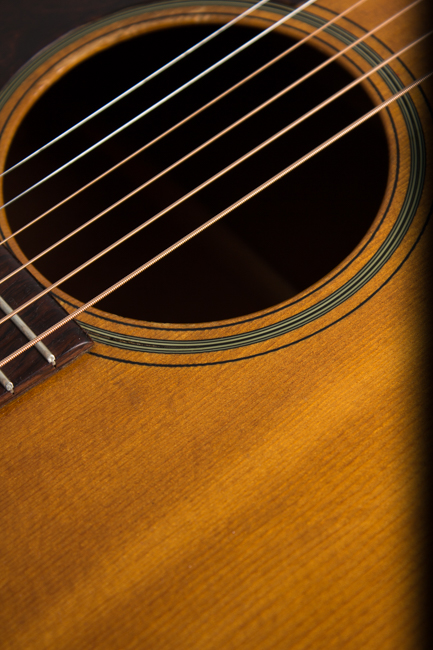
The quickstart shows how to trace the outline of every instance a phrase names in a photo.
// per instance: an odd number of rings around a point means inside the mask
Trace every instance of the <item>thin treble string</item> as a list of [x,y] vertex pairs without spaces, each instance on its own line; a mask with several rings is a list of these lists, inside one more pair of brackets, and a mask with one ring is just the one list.
[[125,235],[69,273],[67,274],[13,311],[9,314],[0,319],[0,325],[17,313],[24,309],[55,288],[72,277],[95,261],[99,259],[120,245],[171,210],[178,206],[216,180],[258,152],[328,104],[373,74],[409,49],[423,40],[433,34],[433,30],[392,55],[377,66],[358,78],[313,109],[266,140],[201,184],[133,230]]
[[433,72],[429,72],[374,108],[366,114],[293,163],[264,183],[216,215],[147,262],[78,308],[54,325],[0,361],[0,367],[2,367],[66,324],[128,282],[150,267],[208,228],[228,214],[306,162],[372,117],[393,102],[412,90],[431,76]]
[[270,0],[259,0],[258,2],[240,14],[182,53],[171,60],[143,79],[138,82],[128,89],[60,134],[0,174],[0,177],[5,175],[17,168],[69,134],[92,119],[154,78],[204,45],[209,42],[248,15],[268,2]]
[[[0,246],[38,222],[46,216],[69,201],[77,196],[82,192],[101,180],[120,167],[134,158],[183,125],[226,96],[243,85],[268,68],[313,38],[350,12],[364,3],[369,0],[359,0],[343,11],[297,42],[253,72],[245,77],[222,93],[177,123],[107,170],[56,204],[34,219],[0,241]],[[423,0],[417,0],[409,8]]]
[[123,131],[130,126],[192,85],[199,80],[231,59],[238,54],[243,51],[298,13],[318,0],[306,0],[301,6],[295,9],[243,44],[224,57],[201,72],[158,101],[112,132],[98,141],[70,160],[1,206],[0,209],[10,205],[23,196],[27,194],[47,181],[109,140]]
[[[279,98],[328,65],[393,20],[400,16],[422,0],[415,0],[415,2],[381,23],[348,46],[334,55],[330,58],[242,117],[154,176],[111,205],[17,268],[0,280],[0,285],[45,255],[50,252],[129,199],[215,141]],[[380,64],[352,82],[329,98],[287,126],[255,149],[245,155],[248,159],[251,155],[290,130],[360,83],[366,78],[427,36],[423,35],[418,41],[413,42]],[[124,237],[129,238],[155,221],[167,212],[162,211],[129,233]],[[206,186],[246,159],[242,157],[205,182]],[[124,241],[119,240],[96,255],[101,256]],[[192,195],[188,194],[181,198],[183,202]],[[169,210],[176,204],[173,204],[164,210]],[[99,258],[95,256],[88,264]],[[191,192],[195,193],[200,190],[196,188]],[[203,190],[203,185],[198,187]]]

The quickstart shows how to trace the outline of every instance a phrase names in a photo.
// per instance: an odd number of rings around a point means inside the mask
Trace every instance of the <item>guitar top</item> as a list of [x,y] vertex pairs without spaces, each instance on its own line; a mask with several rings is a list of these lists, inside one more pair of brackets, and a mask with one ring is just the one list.
[[[306,54],[300,47],[279,76],[300,75],[348,47],[318,87],[295,88],[283,108],[247,125],[239,139],[225,140],[190,171],[168,177],[136,203],[99,224],[72,249],[62,249],[53,264],[38,261],[39,252],[85,221],[138,186],[178,157],[233,121],[265,99],[269,88],[280,90],[278,74],[263,72],[264,85],[202,115],[188,133],[104,182],[103,189],[47,215],[48,228],[11,235],[52,206],[171,125],[240,78],[234,63],[184,101],[177,98],[145,127],[138,126],[77,167],[27,194],[25,189],[93,143],[158,99],[161,86],[146,85],[118,113],[75,132],[27,164],[2,176],[0,224],[4,261],[0,293],[14,309],[48,286],[52,292],[22,311],[37,335],[70,313],[74,320],[49,339],[65,357],[57,369],[46,366],[34,347],[1,369],[10,380],[26,362],[36,377],[13,396],[2,385],[0,535],[0,647],[10,650],[183,649],[417,649],[428,643],[426,591],[428,448],[430,258],[432,90],[428,80],[390,104],[358,130],[340,139],[332,159],[315,156],[303,177],[295,169],[272,195],[265,192],[215,226],[215,235],[167,262],[143,272],[115,303],[111,296],[81,312],[80,307],[149,259],[429,71],[429,37],[384,65],[369,78],[367,73],[430,29],[432,8],[423,0],[375,33],[365,34],[411,3],[407,0],[367,0],[342,17],[352,0],[325,0],[309,5],[280,28],[267,49],[241,53],[242,75],[316,30]],[[18,0],[5,6],[0,57],[0,167],[3,172],[62,131],[82,119],[170,58],[236,17],[250,5],[240,2],[182,0],[130,6],[119,0],[79,3]],[[61,285],[59,279],[152,215],[241,155],[295,119],[315,105],[365,73],[353,97],[329,114],[263,159],[182,206],[168,225],[144,231],[135,249],[126,248],[80,280]],[[302,3],[266,3],[220,36],[219,58]],[[199,73],[208,60],[199,50],[166,83],[180,83]],[[0,331],[22,342],[10,318],[0,311]],[[4,336],[1,359],[10,354],[11,338]],[[214,262],[215,277],[200,270]]]

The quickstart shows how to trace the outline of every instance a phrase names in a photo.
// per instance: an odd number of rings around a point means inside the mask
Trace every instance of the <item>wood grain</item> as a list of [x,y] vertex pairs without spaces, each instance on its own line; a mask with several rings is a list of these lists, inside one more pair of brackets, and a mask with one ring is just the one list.
[[[78,357],[92,347],[92,341],[75,322],[70,322],[45,339],[44,342],[56,359],[55,368],[44,359],[34,347],[16,358],[4,367],[8,377],[14,384],[13,395],[0,386],[0,406],[32,387]],[[28,327],[37,335],[59,322],[67,314],[49,294],[38,301],[37,308],[30,306],[22,311],[20,315]],[[41,292],[42,286],[24,269],[1,284],[1,296],[13,310]],[[3,357],[13,353],[29,341],[10,320],[3,323],[0,327],[1,348]],[[0,278],[4,278],[19,267],[19,263],[3,245],[0,249]],[[5,314],[0,310],[1,318]]]
[[[96,331],[94,350],[0,411],[1,478],[1,647],[7,649],[220,649],[416,649],[427,645],[425,577],[428,538],[426,488],[431,467],[427,442],[430,358],[426,335],[430,320],[430,226],[425,223],[432,201],[426,187],[410,228],[391,258],[357,294],[302,328],[240,348],[183,354],[117,347],[101,342],[104,328],[121,342],[128,336],[176,345],[248,332],[280,321],[268,309],[252,323],[214,323],[200,331],[193,324],[179,331],[174,327],[130,321],[95,311],[83,318],[84,326]],[[404,202],[410,177],[409,138],[397,106],[383,122],[390,141],[390,184],[377,220],[353,254],[329,276],[283,308],[288,318],[329,296],[362,269],[389,234]],[[392,0],[368,3],[358,14],[359,22],[368,28],[381,12],[406,4]],[[430,138],[431,117],[422,93],[412,95],[426,138]],[[404,59],[416,75],[425,65],[425,51]],[[402,28],[385,34],[392,47],[399,47]],[[411,76],[399,62],[393,67],[406,84]],[[330,0],[321,4],[338,11],[346,2]],[[68,310],[77,302],[65,294],[58,294]],[[398,138],[398,148],[390,135],[394,123]],[[88,3],[96,14],[103,3]],[[427,174],[431,174],[429,150]]]

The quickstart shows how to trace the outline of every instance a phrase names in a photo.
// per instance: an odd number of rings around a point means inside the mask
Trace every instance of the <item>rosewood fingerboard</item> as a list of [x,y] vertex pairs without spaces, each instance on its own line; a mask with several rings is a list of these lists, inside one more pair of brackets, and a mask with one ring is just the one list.
[[[50,376],[89,349],[92,345],[92,341],[76,323],[70,322],[46,338],[45,343],[56,358],[55,368],[33,347],[17,357],[3,367],[3,371],[14,384],[13,394],[0,385],[0,406]],[[67,314],[50,295],[45,295],[37,303],[24,309],[20,316],[37,336],[62,319]],[[1,284],[1,296],[14,310],[40,292],[42,287],[25,269]],[[10,320],[0,325],[0,339],[2,343],[2,352],[5,358],[29,341]],[[0,277],[4,278],[21,265],[5,246],[0,246]],[[2,319],[4,315],[0,309]]]

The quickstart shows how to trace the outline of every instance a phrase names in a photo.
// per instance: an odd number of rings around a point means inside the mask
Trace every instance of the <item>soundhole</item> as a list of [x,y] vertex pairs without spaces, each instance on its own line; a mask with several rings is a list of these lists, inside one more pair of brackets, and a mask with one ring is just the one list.
[[[320,280],[348,256],[364,236],[375,217],[384,194],[388,170],[387,142],[380,119],[376,117],[309,161],[99,303],[99,307],[114,314],[154,322],[196,323],[234,318],[267,308],[286,300]],[[358,87],[200,192],[60,287],[79,301],[87,301],[343,128],[372,107],[371,101],[363,89]],[[36,268],[52,283],[179,198],[351,81],[348,72],[334,63],[118,207],[35,263]],[[303,46],[60,207],[16,238],[23,252],[29,259],[118,200],[323,61],[325,56],[312,47]],[[86,60],[55,83],[29,111],[15,135],[6,163],[9,167],[210,33],[216,27],[201,25],[155,31],[121,43]],[[36,217],[287,48],[292,41],[280,33],[268,36],[51,179],[10,205],[6,213],[13,232]],[[5,178],[5,200],[11,199],[253,36],[256,30],[237,26],[150,82]]]

